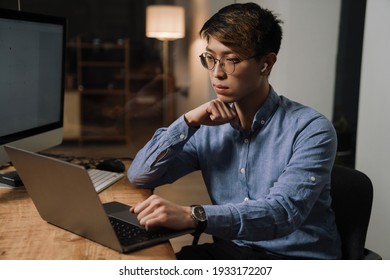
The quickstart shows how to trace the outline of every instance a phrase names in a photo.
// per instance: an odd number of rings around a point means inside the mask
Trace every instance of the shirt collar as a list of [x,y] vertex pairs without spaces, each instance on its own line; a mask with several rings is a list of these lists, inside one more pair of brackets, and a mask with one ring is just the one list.
[[[271,85],[270,87],[270,91],[264,103],[255,114],[254,119],[252,125],[252,132],[253,132],[260,128],[264,126],[272,116],[278,107],[280,102],[280,98],[277,94],[273,89]],[[240,130],[240,128],[238,124],[234,123],[231,123],[232,127],[236,129]]]
[[280,102],[280,98],[271,86],[270,89],[269,95],[268,95],[266,100],[259,110],[256,112],[252,126],[252,130],[254,131],[256,127],[256,126],[260,125],[261,127],[265,125],[267,122],[272,116],[278,107]]

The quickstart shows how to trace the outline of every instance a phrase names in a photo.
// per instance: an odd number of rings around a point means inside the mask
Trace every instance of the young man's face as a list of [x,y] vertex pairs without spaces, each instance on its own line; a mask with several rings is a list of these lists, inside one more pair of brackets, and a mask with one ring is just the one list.
[[[261,69],[261,63],[254,58],[250,59],[244,60],[236,64],[234,72],[228,75],[223,70],[217,61],[213,70],[209,70],[210,79],[213,87],[219,99],[226,103],[237,102],[243,101],[243,99],[254,98],[258,98],[267,80],[266,75],[262,74]],[[237,59],[240,57],[229,48],[218,41],[211,36],[206,49],[214,58],[219,59],[224,56],[233,59]]]

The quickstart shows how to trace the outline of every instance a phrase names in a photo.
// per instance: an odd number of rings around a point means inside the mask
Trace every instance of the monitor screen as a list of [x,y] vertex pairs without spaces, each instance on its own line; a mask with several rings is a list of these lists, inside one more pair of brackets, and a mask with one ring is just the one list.
[[2,146],[9,145],[26,149],[32,151],[40,151],[60,144],[62,140],[64,89],[64,68],[66,33],[66,20],[61,18],[0,9],[0,165],[10,161]]

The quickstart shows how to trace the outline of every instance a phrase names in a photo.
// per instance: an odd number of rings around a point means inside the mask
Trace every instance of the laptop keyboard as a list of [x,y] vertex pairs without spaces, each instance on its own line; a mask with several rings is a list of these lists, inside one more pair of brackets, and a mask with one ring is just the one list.
[[88,173],[91,179],[97,193],[101,192],[102,191],[117,181],[124,177],[124,174],[120,173],[113,172],[96,169],[88,169]]
[[160,229],[153,231],[148,231],[137,226],[129,223],[124,222],[118,219],[113,217],[109,217],[111,223],[113,227],[122,246],[128,246],[152,239],[156,239],[172,233],[172,231],[168,229]]

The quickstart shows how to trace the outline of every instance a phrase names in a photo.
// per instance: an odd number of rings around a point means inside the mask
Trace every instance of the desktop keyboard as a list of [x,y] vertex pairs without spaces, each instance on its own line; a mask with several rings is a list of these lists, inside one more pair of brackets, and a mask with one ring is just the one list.
[[87,169],[88,173],[91,179],[97,193],[99,193],[111,185],[119,180],[124,177],[124,173],[119,173],[107,171],[96,169]]

